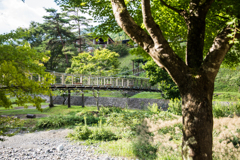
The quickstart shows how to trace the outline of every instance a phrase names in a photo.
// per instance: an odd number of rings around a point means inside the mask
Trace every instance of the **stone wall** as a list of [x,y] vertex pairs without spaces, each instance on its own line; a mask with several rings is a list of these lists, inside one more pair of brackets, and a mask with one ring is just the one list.
[[[159,107],[160,107],[164,110],[167,110],[168,106],[169,100],[157,99],[153,99],[127,98],[121,98],[103,97],[99,97],[99,106],[114,106],[124,108],[127,106],[131,109],[139,109],[148,108],[146,107],[150,104],[151,106],[153,103],[157,103]],[[96,99],[93,97],[84,97],[84,102],[85,106],[96,106]],[[71,96],[71,105],[77,105],[81,106],[82,104],[82,97],[80,96]],[[56,96],[58,97],[53,97],[53,103],[56,104],[62,104],[63,100],[64,99],[60,96]],[[65,104],[67,104],[68,100],[67,101],[66,99]]]

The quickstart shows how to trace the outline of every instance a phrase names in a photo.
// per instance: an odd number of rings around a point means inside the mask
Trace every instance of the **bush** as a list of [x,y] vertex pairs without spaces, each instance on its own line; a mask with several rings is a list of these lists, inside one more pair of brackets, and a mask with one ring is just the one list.
[[[65,116],[61,115],[54,115],[56,116],[51,116],[46,118],[46,119],[39,120],[37,124],[36,123],[36,128],[40,129],[51,128],[59,128],[64,126],[68,126],[75,125],[80,123],[84,123],[84,117],[82,116],[69,115]],[[94,116],[89,115],[87,116],[86,117],[86,123],[89,125],[96,124],[99,120],[99,118]]]
[[90,128],[86,126],[79,126],[75,128],[74,133],[70,133],[68,136],[70,139],[75,140],[90,140],[103,141],[107,141],[116,140],[120,138],[111,131],[101,127],[97,128]]
[[168,108],[168,112],[172,113],[176,115],[182,115],[182,103],[180,99],[176,98],[172,99],[171,99],[168,105],[169,107]]
[[104,129],[105,128],[99,127],[101,128],[94,129],[93,128],[92,133],[89,137],[90,139],[95,140],[106,141],[117,140],[118,138],[112,131]]
[[92,133],[92,131],[86,126],[78,126],[75,128],[75,132],[73,133],[71,133],[67,136],[70,138],[74,140],[85,140],[89,139],[89,137]]
[[217,118],[222,117],[233,117],[234,115],[235,114],[240,115],[240,103],[234,104],[223,105],[219,103],[217,103],[213,105],[213,116]]
[[149,117],[150,117],[150,114],[138,111],[134,111],[136,112],[130,112],[114,113],[110,114],[109,117],[106,118],[106,125],[109,125],[117,127],[125,127],[127,126],[132,127],[136,126],[136,125],[141,123],[144,118]]
[[99,111],[99,114],[102,115],[107,115],[111,113],[119,113],[123,112],[123,109],[119,107],[101,107]]
[[[19,132],[21,128],[22,127],[24,122],[17,118],[11,117],[0,117],[0,136],[12,136]],[[4,141],[4,139],[0,137],[0,141]],[[11,132],[12,130],[12,134]]]
[[159,108],[157,104],[158,103],[154,103],[151,105],[149,104],[147,108],[148,108],[148,109],[151,113],[156,114],[160,113],[162,110],[160,109]]

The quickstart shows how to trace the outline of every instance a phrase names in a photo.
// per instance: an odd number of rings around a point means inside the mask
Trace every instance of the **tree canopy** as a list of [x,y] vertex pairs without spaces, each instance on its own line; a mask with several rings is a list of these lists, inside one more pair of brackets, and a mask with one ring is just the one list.
[[118,56],[120,55],[115,52],[111,52],[111,51],[107,49],[103,49],[101,50],[95,50],[93,54],[87,52],[79,53],[78,56],[74,56],[72,60],[72,64],[70,69],[69,67],[66,71],[66,73],[75,73],[89,75],[108,76],[110,76],[118,73],[118,67],[120,64],[120,63],[117,58],[120,57]]
[[[16,98],[15,103],[18,105],[25,105],[25,103],[33,103],[33,105],[37,107],[37,109],[41,110],[41,103],[43,101],[39,95],[42,94],[48,95],[50,92],[49,87],[52,82],[53,78],[50,74],[45,72],[44,62],[48,61],[49,58],[46,53],[37,52],[36,50],[31,48],[29,44],[23,41],[19,40],[25,33],[21,31],[11,32],[12,33],[0,35],[0,54],[1,52],[0,61],[0,96],[0,106],[7,108],[12,107],[12,102],[10,98]],[[38,81],[40,77],[40,81]]]

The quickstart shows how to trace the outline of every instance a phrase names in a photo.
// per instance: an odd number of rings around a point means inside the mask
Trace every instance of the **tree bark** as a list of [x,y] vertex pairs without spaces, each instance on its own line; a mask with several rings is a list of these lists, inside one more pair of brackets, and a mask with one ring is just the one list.
[[207,78],[203,73],[200,77],[196,76],[196,77],[191,76],[188,80],[187,84],[179,88],[181,93],[182,101],[182,111],[183,129],[182,152],[182,159],[187,160],[185,159],[204,160],[212,160],[212,144],[213,140],[212,137],[213,125],[212,102],[212,97],[214,88],[214,84],[209,80]]

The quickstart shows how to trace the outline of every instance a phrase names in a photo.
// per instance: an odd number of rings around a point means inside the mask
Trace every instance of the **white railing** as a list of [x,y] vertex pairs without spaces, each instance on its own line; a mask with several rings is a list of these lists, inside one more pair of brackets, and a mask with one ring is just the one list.
[[153,89],[158,89],[157,85],[151,86],[149,82],[149,78],[128,77],[110,77],[96,76],[90,75],[72,74],[60,73],[54,72],[50,72],[55,78],[55,80],[53,84],[51,84],[57,86],[55,87],[62,86],[88,86],[93,86],[104,87],[115,87],[126,88]]

